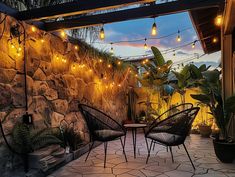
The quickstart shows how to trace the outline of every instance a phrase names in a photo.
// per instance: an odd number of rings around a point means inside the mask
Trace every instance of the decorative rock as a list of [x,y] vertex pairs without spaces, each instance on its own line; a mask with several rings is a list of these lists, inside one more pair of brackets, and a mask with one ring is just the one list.
[[39,66],[46,75],[47,76],[49,76],[52,72],[52,68],[51,63],[45,61],[41,61],[40,64],[40,66]]
[[33,76],[33,79],[42,81],[46,80],[46,76],[44,72],[39,68],[35,71],[35,72]]
[[[30,54],[28,55],[31,56],[27,58],[27,73],[29,76],[33,76],[35,72],[38,68],[40,63],[40,55],[38,54],[39,55],[38,57],[35,53],[34,55]],[[34,52],[36,50],[31,51],[31,48],[30,50],[29,48],[30,53]]]
[[77,94],[77,98],[78,100],[82,100],[84,93],[86,85],[84,81],[81,79],[77,79],[77,85],[79,89],[78,88]]
[[47,82],[43,81],[35,81],[33,87],[33,95],[44,95],[49,88]]
[[16,70],[12,69],[2,69],[1,67],[0,72],[0,83],[4,83],[6,84],[11,83],[11,82],[14,78],[17,72]]
[[50,88],[48,89],[47,89],[45,93],[44,92],[44,96],[48,99],[46,100],[53,100],[58,99],[58,94],[56,90]]
[[58,99],[53,101],[52,100],[52,104],[55,111],[57,112],[65,115],[68,109],[68,104],[67,100]]
[[10,90],[11,89],[9,85],[0,84],[0,111],[7,110],[10,105],[11,105],[12,101],[12,96]]
[[70,123],[74,123],[78,121],[77,117],[75,112],[72,112],[68,114],[65,116],[66,123],[67,121],[70,125]]
[[15,68],[15,61],[10,58],[7,54],[1,51],[0,52],[0,64],[1,68],[12,69],[10,68]]
[[63,77],[62,77],[64,81],[65,85],[68,89],[68,95],[73,96],[71,97],[76,97],[78,92],[78,87],[76,79],[73,75],[65,74],[67,75],[63,75]]
[[60,125],[61,119],[62,121],[64,119],[64,115],[57,113],[58,112],[54,112],[52,113],[51,122],[51,126],[54,127],[59,127]]

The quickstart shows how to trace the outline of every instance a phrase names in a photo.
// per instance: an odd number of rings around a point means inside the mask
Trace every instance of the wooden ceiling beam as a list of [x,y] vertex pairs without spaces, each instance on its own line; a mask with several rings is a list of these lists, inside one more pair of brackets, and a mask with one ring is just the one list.
[[79,1],[73,2],[69,2],[55,5],[38,8],[33,9],[19,12],[16,17],[19,20],[33,20],[35,21],[48,19],[55,18],[70,16],[82,14],[87,13],[94,12],[102,10],[107,10],[115,8],[119,8],[136,4],[149,3],[156,1],[154,0],[81,0]]
[[182,12],[194,9],[201,9],[211,7],[216,7],[224,3],[224,0],[208,0],[204,1],[200,0],[177,0],[179,1],[175,1],[159,4],[157,4],[141,7],[131,9],[105,13],[103,14],[92,15],[80,17],[76,17],[69,19],[65,19],[60,21],[52,22],[46,22],[45,25],[45,30],[50,31],[55,31],[61,29],[70,29],[79,28],[98,25],[109,23],[124,21],[151,17],[165,15]]

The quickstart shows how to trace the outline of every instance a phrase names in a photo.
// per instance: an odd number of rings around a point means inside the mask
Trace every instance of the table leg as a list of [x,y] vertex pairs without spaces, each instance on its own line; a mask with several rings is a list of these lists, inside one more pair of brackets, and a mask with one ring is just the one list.
[[134,127],[132,130],[133,144],[134,154],[134,158],[136,158],[136,130]]

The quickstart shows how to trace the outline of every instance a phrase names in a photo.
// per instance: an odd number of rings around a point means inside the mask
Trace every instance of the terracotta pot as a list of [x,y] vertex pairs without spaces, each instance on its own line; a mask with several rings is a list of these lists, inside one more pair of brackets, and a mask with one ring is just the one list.
[[202,137],[209,137],[210,136],[212,131],[211,126],[205,125],[199,125],[199,130]]

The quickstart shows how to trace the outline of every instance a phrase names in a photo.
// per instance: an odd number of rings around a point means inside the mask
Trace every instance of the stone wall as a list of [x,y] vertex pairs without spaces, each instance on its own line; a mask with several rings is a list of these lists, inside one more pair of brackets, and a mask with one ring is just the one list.
[[[126,94],[130,85],[134,82],[133,76],[130,74],[129,69],[124,69],[120,65],[120,69],[113,63],[103,58],[105,55],[89,48],[89,46],[79,41],[75,41],[77,46],[68,42],[67,39],[62,39],[55,35],[38,30],[34,31],[31,28],[32,26],[24,24],[26,31],[26,39],[25,54],[23,43],[19,44],[17,39],[10,40],[10,27],[18,23],[14,19],[8,16],[5,22],[0,25],[0,34],[4,31],[0,44],[0,117],[3,122],[3,126],[6,134],[10,134],[13,126],[16,122],[20,120],[25,111],[24,76],[24,55],[26,56],[27,66],[27,79],[28,101],[29,113],[33,114],[35,128],[48,126],[57,127],[62,119],[70,123],[74,121],[76,130],[80,132],[85,139],[87,139],[86,127],[77,106],[79,102],[91,105],[106,112],[120,122],[126,118],[126,112],[127,108],[126,101]],[[0,14],[0,21],[4,18],[5,14]],[[0,159],[4,154],[0,151]],[[3,144],[1,139],[0,150]]]

